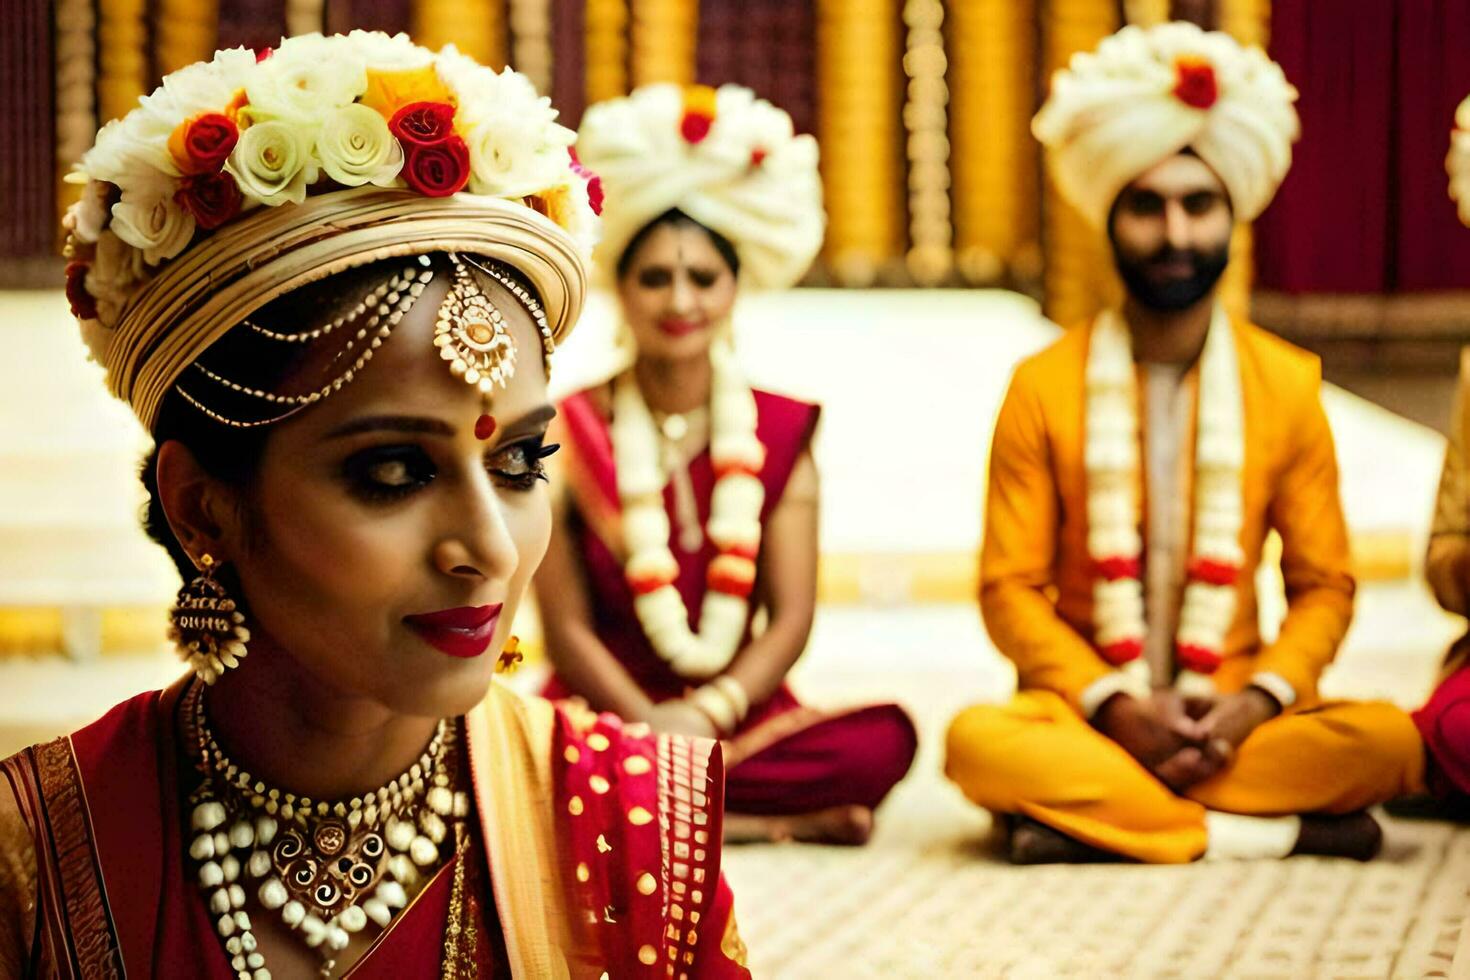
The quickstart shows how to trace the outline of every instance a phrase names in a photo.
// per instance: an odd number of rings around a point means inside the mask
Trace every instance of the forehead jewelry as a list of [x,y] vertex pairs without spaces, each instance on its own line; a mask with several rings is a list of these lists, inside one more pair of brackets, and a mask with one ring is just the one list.
[[361,351],[344,372],[315,390],[300,394],[277,394],[237,382],[196,361],[192,368],[211,382],[232,392],[284,408],[279,414],[256,420],[238,420],[227,417],[209,407],[181,386],[176,389],[184,399],[216,422],[235,428],[253,428],[278,422],[331,395],[353,381],[412,307],[434,276],[429,257],[420,256],[386,284],[372,291],[351,310],[320,328],[300,334],[278,333],[246,320],[246,325],[256,334],[276,342],[298,344],[321,338],[343,327],[358,326],[338,357],[361,344]]
[[499,424],[490,412],[489,398],[487,398],[482,412],[475,423],[474,432],[476,438],[482,441],[488,440],[494,436]]
[[487,395],[495,386],[504,387],[514,372],[516,349],[507,324],[501,312],[491,302],[457,253],[448,253],[452,269],[452,280],[449,291],[438,312],[434,342],[453,374]]

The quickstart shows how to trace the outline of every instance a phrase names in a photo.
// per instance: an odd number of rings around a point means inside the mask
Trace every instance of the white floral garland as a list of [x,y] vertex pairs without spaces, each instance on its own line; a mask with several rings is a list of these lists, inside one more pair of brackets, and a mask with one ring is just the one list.
[[[1140,449],[1137,383],[1129,329],[1118,314],[1109,310],[1098,316],[1092,329],[1086,372],[1085,466],[1087,481],[1088,550],[1097,577],[1094,589],[1095,643],[1104,658],[1128,675],[1138,693],[1153,687],[1150,667],[1142,656],[1147,629],[1141,576],[1143,544],[1140,528]],[[1237,609],[1236,585],[1245,560],[1239,541],[1243,517],[1244,418],[1238,362],[1229,318],[1217,307],[1211,322],[1201,358],[1199,403],[1195,453],[1193,546],[1174,650],[1180,669],[1174,686],[1185,693],[1208,693],[1215,689],[1211,676],[1222,660],[1225,639]]]
[[720,340],[712,347],[711,458],[717,476],[706,533],[720,552],[707,569],[707,590],[701,610],[699,634],[690,630],[687,609],[675,585],[679,566],[670,548],[670,525],[662,498],[667,477],[660,464],[661,454],[654,420],[630,371],[614,382],[611,434],[626,551],[625,576],[635,594],[635,611],[654,650],[682,677],[694,679],[713,677],[729,666],[744,635],[761,538],[760,513],[766,496],[759,476],[765,461],[765,449],[756,436],[757,411],[754,396],[739,369],[728,341]]

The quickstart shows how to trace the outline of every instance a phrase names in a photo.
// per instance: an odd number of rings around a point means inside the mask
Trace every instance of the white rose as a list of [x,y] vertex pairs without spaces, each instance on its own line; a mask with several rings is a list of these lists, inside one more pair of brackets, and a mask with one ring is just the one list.
[[354,30],[348,36],[348,40],[354,50],[372,70],[390,72],[415,70],[429,65],[433,59],[432,53],[427,49],[414,44],[407,34],[401,33],[390,36],[383,32],[375,31]]
[[161,179],[124,188],[121,200],[113,207],[111,227],[122,240],[142,251],[147,264],[156,265],[177,255],[187,246],[195,231],[195,221],[192,215],[174,200],[178,185],[176,181]]
[[467,137],[471,167],[470,192],[502,197],[519,197],[543,191],[565,182],[564,172],[568,163],[567,147],[575,141],[575,133],[555,124],[544,126],[533,120],[503,112],[475,124]]
[[159,176],[174,177],[179,176],[177,167],[167,149],[168,131],[162,131],[156,118],[146,117],[136,110],[121,119],[110,121],[99,132],[94,146],[82,158],[79,169],[92,179],[105,181],[124,188],[134,184],[154,182]]
[[245,47],[218,51],[212,61],[191,64],[164,77],[160,88],[171,96],[184,119],[208,112],[223,112],[239,91],[245,88],[256,68],[256,55]]
[[267,205],[279,205],[287,202],[300,203],[304,200],[309,183],[315,180],[317,168],[312,160],[311,145],[300,127],[282,121],[270,121],[255,124],[245,130],[224,167],[233,175],[246,199]]
[[388,187],[396,180],[404,161],[403,148],[389,130],[386,122],[378,112],[360,104],[353,104],[338,109],[324,120],[316,141],[315,155],[329,178],[345,186],[357,186],[367,183]]
[[367,88],[366,64],[345,39],[306,35],[287,39],[270,57],[258,65],[245,88],[249,104],[246,110],[253,121],[283,120],[314,128],[331,110],[354,102]]
[[86,289],[96,301],[100,320],[105,325],[114,325],[122,306],[145,276],[146,269],[142,252],[127,243],[111,230],[103,230],[97,240],[94,258],[85,280]]

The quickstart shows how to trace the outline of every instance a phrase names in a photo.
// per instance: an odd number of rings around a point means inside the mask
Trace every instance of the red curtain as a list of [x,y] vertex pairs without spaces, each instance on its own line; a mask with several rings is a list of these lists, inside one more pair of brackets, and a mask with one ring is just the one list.
[[1274,202],[1257,224],[1257,281],[1261,287],[1293,293],[1372,293],[1470,288],[1470,232],[1459,223],[1448,195],[1444,164],[1455,107],[1470,90],[1470,0],[1277,0],[1272,9],[1271,52],[1300,92],[1299,110],[1303,129],[1292,170]]

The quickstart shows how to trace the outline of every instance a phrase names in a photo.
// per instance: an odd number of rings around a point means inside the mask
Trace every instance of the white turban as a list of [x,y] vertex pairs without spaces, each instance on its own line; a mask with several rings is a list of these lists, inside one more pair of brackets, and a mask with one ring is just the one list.
[[1225,33],[1203,31],[1191,23],[1170,22],[1147,29],[1129,25],[1103,41],[1095,52],[1081,52],[1053,76],[1050,97],[1032,122],[1033,133],[1045,147],[1060,192],[1096,226],[1104,227],[1118,194],[1135,178],[1186,147],[1196,153],[1223,181],[1237,220],[1251,221],[1269,204],[1291,164],[1291,144],[1299,136],[1299,121],[1293,104],[1298,95],[1281,70],[1260,48],[1245,48]]
[[1447,162],[1450,179],[1450,195],[1458,204],[1460,219],[1470,227],[1470,96],[1459,105],[1455,119],[1455,127],[1451,135],[1451,147]]
[[816,141],[809,135],[795,135],[789,115],[742,86],[726,85],[716,90],[657,83],[587,109],[580,128],[576,150],[581,164],[599,176],[604,193],[602,236],[595,255],[603,274],[611,276],[631,239],[654,219],[674,208],[728,239],[738,251],[741,283],[765,289],[791,286],[806,272],[821,245],[825,226]]

